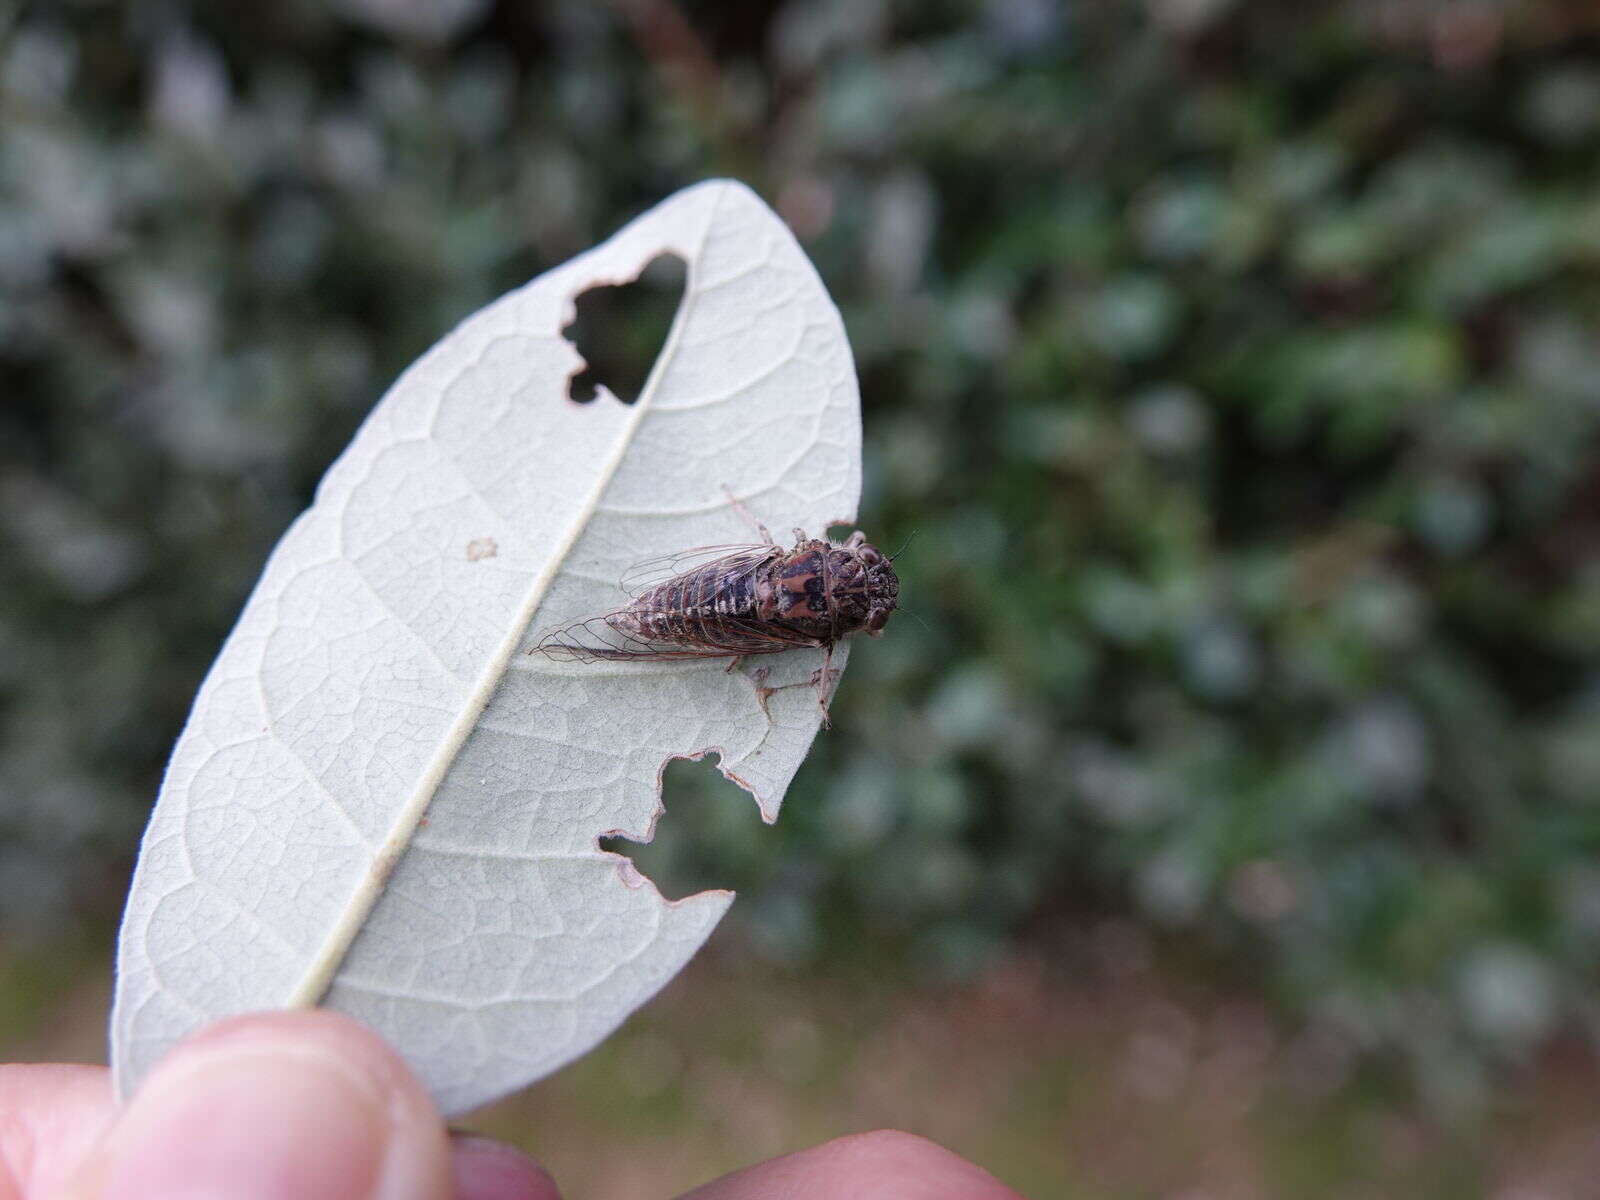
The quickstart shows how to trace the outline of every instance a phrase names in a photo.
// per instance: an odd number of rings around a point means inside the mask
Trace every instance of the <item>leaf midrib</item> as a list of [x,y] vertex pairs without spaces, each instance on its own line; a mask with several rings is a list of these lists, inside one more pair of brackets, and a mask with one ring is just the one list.
[[[449,727],[419,780],[375,852],[363,876],[285,1003],[289,1007],[312,1007],[321,1002],[410,843],[428,807],[501,682],[533,618],[575,544],[592,519],[608,486],[622,463],[677,350],[687,318],[696,300],[700,258],[722,200],[720,193],[711,202],[698,246],[686,263],[683,295],[667,336],[609,459],[603,466],[583,506],[527,592],[505,636],[477,678],[456,720]],[[660,252],[641,258],[640,271]]]

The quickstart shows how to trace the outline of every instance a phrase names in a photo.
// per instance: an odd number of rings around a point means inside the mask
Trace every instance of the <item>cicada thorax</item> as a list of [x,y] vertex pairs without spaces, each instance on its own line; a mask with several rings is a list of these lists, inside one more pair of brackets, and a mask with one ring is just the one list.
[[866,574],[857,556],[822,540],[810,540],[775,558],[758,590],[760,618],[829,644],[862,627],[867,614]]

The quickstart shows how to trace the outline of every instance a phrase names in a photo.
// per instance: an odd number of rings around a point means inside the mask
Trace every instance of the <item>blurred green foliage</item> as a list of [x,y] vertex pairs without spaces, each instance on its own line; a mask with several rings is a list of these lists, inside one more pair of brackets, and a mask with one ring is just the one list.
[[1446,1100],[1468,1095],[1481,1065],[1594,1022],[1600,890],[1600,28],[1581,4],[1184,0],[1060,5],[1044,0],[829,0],[771,5],[373,0],[245,5],[77,0],[0,6],[0,929],[38,938],[113,914],[135,837],[189,700],[270,547],[385,384],[455,321],[686,183],[717,173],[744,177],[790,220],[843,309],[860,367],[869,453],[864,523],[882,545],[916,534],[902,561],[909,614],[856,655],[827,734],[773,831],[699,767],[673,770],[673,810],[643,861],[673,888],[731,880],[747,891],[739,918],[772,954],[804,961],[867,931],[897,935],[934,971],[970,970],[1019,932],[1111,916],[1121,929],[1166,931],[1233,964],[1304,1023],[1306,1055],[1332,1075],[1365,1049],[1405,1047],[1425,1084]]

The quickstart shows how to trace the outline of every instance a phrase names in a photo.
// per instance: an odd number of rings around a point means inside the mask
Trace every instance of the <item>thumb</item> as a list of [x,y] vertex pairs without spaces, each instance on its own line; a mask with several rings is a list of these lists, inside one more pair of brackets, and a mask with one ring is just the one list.
[[444,1126],[428,1095],[396,1054],[377,1036],[350,1019],[325,1011],[295,1011],[232,1018],[189,1038],[155,1068],[90,1157],[69,1196],[73,1200],[183,1200],[225,1196],[242,1200],[446,1200],[452,1195],[450,1149]]

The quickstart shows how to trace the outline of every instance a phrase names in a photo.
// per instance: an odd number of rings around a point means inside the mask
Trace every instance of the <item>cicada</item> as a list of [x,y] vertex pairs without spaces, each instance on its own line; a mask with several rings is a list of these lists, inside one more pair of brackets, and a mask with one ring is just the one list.
[[[545,634],[530,653],[589,662],[600,660],[669,660],[730,658],[729,671],[742,659],[806,646],[824,651],[823,667],[811,677],[826,726],[833,649],[841,640],[857,632],[879,637],[897,606],[899,583],[891,561],[858,530],[841,543],[809,536],[797,528],[793,548],[783,548],[761,527],[765,542],[753,545],[710,547],[669,555],[637,565],[621,581],[634,598],[624,608],[582,619]],[[762,705],[774,689],[765,687],[766,669],[755,674]]]

